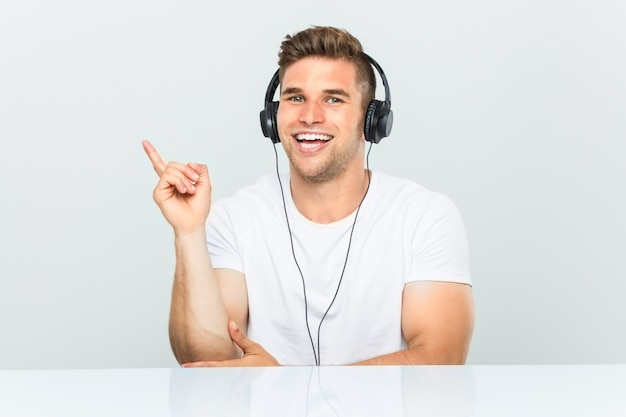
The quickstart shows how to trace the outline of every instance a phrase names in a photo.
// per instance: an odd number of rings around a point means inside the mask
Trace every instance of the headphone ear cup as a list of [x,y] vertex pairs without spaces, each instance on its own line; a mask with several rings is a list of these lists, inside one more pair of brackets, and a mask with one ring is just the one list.
[[393,112],[391,111],[389,103],[377,100],[372,100],[368,106],[365,119],[364,128],[365,139],[370,142],[379,143],[381,139],[388,136],[391,131],[393,120]]
[[266,103],[265,109],[260,112],[260,120],[262,131],[265,137],[270,138],[273,143],[279,143],[280,141],[277,129],[277,114],[279,102],[275,101]]
[[375,120],[374,116],[375,114],[378,101],[373,99],[369,104],[366,112],[364,126],[364,133],[365,139],[369,142],[374,142],[373,137],[373,132],[375,128]]

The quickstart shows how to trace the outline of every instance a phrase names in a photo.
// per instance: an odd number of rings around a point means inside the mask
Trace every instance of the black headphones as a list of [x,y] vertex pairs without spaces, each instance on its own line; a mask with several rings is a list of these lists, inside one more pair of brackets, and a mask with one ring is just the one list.
[[[375,100],[370,101],[366,113],[364,124],[364,134],[367,141],[375,143],[379,143],[382,138],[389,136],[393,122],[393,113],[391,109],[391,104],[390,91],[386,77],[380,65],[372,58],[368,55],[364,53],[372,65],[378,72],[383,83],[385,94],[385,101]],[[279,102],[273,100],[274,95],[279,85],[279,70],[277,70],[273,76],[268,86],[265,97],[265,107],[260,113],[260,120],[261,126],[264,136],[269,138],[275,144],[280,142],[277,127],[277,114]]]

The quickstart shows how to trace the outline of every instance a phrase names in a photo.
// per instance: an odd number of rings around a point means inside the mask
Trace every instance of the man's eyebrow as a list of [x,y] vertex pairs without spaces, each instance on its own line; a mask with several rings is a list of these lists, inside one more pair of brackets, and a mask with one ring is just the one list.
[[297,94],[302,93],[302,89],[297,87],[288,87],[281,91],[281,97],[282,95],[293,94]]
[[[342,96],[348,98],[350,97],[350,94],[346,91],[342,89],[327,89],[322,91],[324,92],[322,93],[329,95],[335,95]],[[282,89],[281,95],[298,94],[300,94],[304,91],[300,88],[296,87],[288,87],[283,90]]]
[[323,91],[325,92],[323,93],[330,95],[335,95],[342,96],[348,98],[350,97],[350,94],[346,91],[342,89],[328,89]]

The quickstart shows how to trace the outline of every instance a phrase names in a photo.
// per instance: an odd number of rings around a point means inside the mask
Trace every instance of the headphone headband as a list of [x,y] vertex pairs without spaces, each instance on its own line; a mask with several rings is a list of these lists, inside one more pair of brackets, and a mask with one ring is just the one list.
[[[393,113],[391,109],[391,97],[390,90],[387,79],[381,67],[372,57],[365,53],[363,54],[377,71],[382,81],[385,93],[385,101],[375,100],[370,101],[366,113],[364,125],[364,131],[365,139],[370,142],[377,143],[385,137],[389,136],[393,122]],[[276,70],[269,83],[265,96],[265,107],[260,113],[260,121],[263,135],[271,139],[273,143],[279,143],[280,139],[278,133],[276,117],[278,109],[279,101],[273,101],[274,95],[279,85],[279,70]]]
[[375,60],[369,55],[363,52],[363,56],[364,54],[370,62],[371,65],[375,68],[379,75],[382,81],[384,89],[385,95],[385,101],[391,106],[391,98],[390,87],[389,89],[387,78],[382,68],[376,60]]

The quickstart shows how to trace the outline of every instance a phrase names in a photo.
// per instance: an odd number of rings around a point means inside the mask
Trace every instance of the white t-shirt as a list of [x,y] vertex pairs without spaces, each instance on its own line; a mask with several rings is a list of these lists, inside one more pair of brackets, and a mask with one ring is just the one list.
[[402,294],[405,283],[413,281],[447,281],[471,284],[466,234],[460,214],[452,201],[413,182],[374,171],[368,193],[361,206],[355,223],[356,211],[346,218],[330,224],[319,224],[309,221],[296,209],[289,191],[289,176],[281,175],[289,226],[286,221],[282,197],[277,177],[270,175],[260,178],[255,185],[243,188],[233,196],[214,203],[207,224],[207,241],[214,268],[229,268],[245,273],[249,305],[248,337],[259,343],[283,365],[315,365],[313,345],[322,365],[347,364],[407,348],[401,333]]

